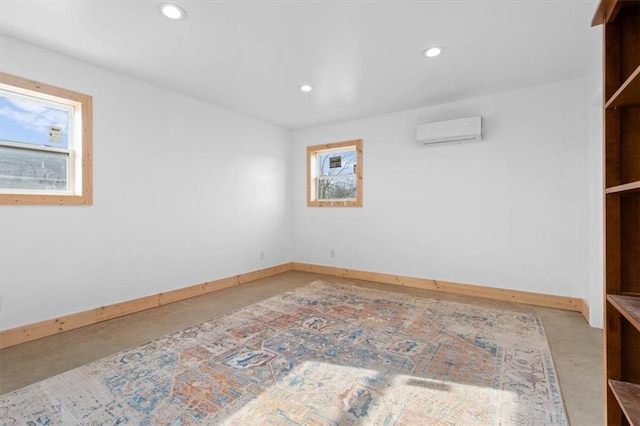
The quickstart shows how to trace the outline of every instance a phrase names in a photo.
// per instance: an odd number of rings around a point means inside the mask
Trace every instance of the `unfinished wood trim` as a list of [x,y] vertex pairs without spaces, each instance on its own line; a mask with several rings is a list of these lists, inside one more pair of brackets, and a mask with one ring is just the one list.
[[583,299],[582,302],[582,306],[581,313],[587,322],[588,324],[590,321],[589,317],[590,313],[589,310],[589,306],[586,300]]
[[581,299],[480,286],[404,276],[293,262],[174,290],[118,303],[2,331],[0,335],[0,348],[8,347],[111,319],[176,302],[234,286],[294,270],[363,280],[430,290],[454,294],[459,294],[581,312],[588,321],[588,307]]
[[[307,207],[362,207],[363,203],[363,160],[362,139],[358,139],[348,141],[329,143],[311,146],[307,146]],[[319,151],[346,148],[355,146],[356,153],[356,177],[357,183],[356,192],[356,200],[334,201],[321,201],[314,199],[315,187],[315,180],[312,171],[312,158],[315,153]]]
[[578,312],[583,312],[585,303],[582,299],[537,293],[450,282],[382,273],[373,272],[294,262],[292,270],[318,273],[322,274],[410,287],[447,293],[464,295],[526,304],[560,309]]
[[78,198],[82,201],[78,204],[93,205],[93,113],[92,98],[84,94],[86,100],[82,102],[81,112],[82,110],[82,164],[82,193]]
[[0,205],[93,205],[93,188],[92,175],[93,156],[92,152],[93,118],[92,98],[91,96],[9,74],[0,71],[0,82],[4,84],[56,97],[70,100],[81,104],[82,126],[82,156],[81,160],[82,168],[81,172],[82,186],[82,194],[74,195],[23,194],[0,193]]
[[100,307],[93,309],[6,330],[0,332],[0,349],[67,331],[88,325],[134,313],[186,299],[256,280],[280,274],[292,270],[292,262],[208,282],[123,302]]

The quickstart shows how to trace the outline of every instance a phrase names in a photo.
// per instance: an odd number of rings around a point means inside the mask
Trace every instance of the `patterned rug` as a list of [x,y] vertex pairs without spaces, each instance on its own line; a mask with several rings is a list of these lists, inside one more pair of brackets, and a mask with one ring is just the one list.
[[221,424],[238,425],[261,424],[299,425],[376,424],[384,425],[567,424],[564,408],[549,348],[540,318],[531,315],[487,309],[475,306],[317,281],[307,286],[272,298],[208,322],[113,355],[0,397],[1,424]]

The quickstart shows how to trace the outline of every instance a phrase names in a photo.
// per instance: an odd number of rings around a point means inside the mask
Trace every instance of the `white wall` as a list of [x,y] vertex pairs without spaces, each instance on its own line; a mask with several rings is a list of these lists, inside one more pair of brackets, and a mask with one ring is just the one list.
[[[587,154],[584,80],[577,79],[387,115],[302,130],[294,132],[293,177],[294,252],[296,261],[575,297],[587,298],[587,170]],[[363,138],[364,208],[307,208],[305,199],[306,145]],[[482,142],[420,148],[415,142],[416,124],[472,115],[483,115],[485,134]],[[333,248],[335,259],[329,256]]]
[[[261,123],[119,74],[5,36],[1,38],[0,61],[3,71],[92,95],[94,108],[94,205],[87,207],[61,206],[1,206],[0,211],[0,275],[2,300],[1,327],[5,329],[83,310],[267,267],[291,261],[290,133],[277,127]],[[263,249],[266,259],[261,261],[259,254]]]
[[[89,207],[57,206],[0,206],[0,285],[2,300],[0,327],[4,329],[291,261],[298,261],[584,298],[590,302],[591,325],[602,326],[601,201],[601,116],[596,113],[600,76],[599,60],[594,59],[585,78],[293,132],[293,150],[289,132],[80,61],[2,35],[0,55],[1,70],[93,95],[94,101],[94,205]],[[364,139],[364,208],[306,208],[305,146],[356,138]],[[484,116],[485,138],[482,142],[426,148],[415,145],[415,126],[419,123],[471,115]],[[259,260],[259,251],[266,251],[266,260]]]
[[[585,74],[585,104],[587,120],[588,140],[588,164],[589,170],[588,177],[588,224],[589,251],[588,256],[588,284],[590,316],[590,324],[595,327],[602,328],[604,320],[603,315],[603,297],[604,291],[603,272],[603,232],[604,226],[603,215],[603,128],[602,49],[602,37],[601,34],[594,49],[594,54]],[[602,25],[591,29],[600,34],[602,33]]]

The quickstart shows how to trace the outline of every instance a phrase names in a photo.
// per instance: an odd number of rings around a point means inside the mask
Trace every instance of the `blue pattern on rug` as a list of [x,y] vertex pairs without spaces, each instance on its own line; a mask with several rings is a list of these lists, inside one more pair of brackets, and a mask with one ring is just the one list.
[[294,425],[417,424],[567,424],[566,416],[549,348],[540,319],[531,315],[487,309],[469,305],[318,281],[302,288],[266,300],[233,313],[94,362],[0,397],[0,424],[20,424],[289,424]]

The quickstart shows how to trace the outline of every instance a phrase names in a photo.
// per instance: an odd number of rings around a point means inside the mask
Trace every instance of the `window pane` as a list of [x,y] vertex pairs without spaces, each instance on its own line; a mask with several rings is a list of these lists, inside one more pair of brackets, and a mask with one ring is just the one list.
[[14,189],[61,190],[67,190],[67,173],[69,154],[65,153],[50,152],[4,146],[0,146],[0,187]]
[[2,92],[0,96],[0,139],[7,141],[41,145],[63,148],[68,148],[68,127],[71,108],[61,105],[57,107],[34,98],[23,95],[18,95]]
[[347,151],[322,152],[318,154],[319,174],[321,176],[342,175],[355,173],[356,161],[356,151],[352,149]]
[[322,178],[318,180],[318,200],[347,199],[356,199],[357,195],[356,186],[356,176],[351,177],[329,178]]

